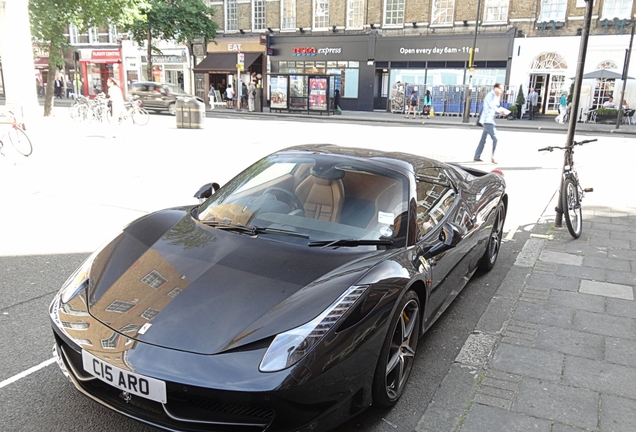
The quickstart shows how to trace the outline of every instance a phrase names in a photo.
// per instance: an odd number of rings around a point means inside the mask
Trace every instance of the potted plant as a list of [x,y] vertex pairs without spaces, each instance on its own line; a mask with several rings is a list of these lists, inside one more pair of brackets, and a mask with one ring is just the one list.
[[516,112],[516,116],[519,120],[521,118],[522,108],[525,105],[526,101],[524,96],[523,87],[524,86],[520,85],[518,94],[516,100],[516,108],[517,108]]
[[618,114],[618,110],[611,108],[601,108],[596,109],[596,123],[609,123],[611,124],[615,122]]
[[518,119],[520,118],[519,113],[520,112],[517,105],[512,105],[507,108],[510,112],[510,114],[508,114],[506,118],[509,120]]

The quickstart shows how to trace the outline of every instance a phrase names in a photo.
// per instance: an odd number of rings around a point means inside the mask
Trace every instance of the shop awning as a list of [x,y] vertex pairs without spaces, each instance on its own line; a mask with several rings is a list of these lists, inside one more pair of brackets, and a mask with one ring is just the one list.
[[[237,53],[233,52],[231,53],[214,53],[208,54],[206,58],[202,60],[199,64],[195,66],[194,71],[198,73],[214,71],[236,71],[237,57]],[[244,68],[247,69],[262,53],[244,53]]]

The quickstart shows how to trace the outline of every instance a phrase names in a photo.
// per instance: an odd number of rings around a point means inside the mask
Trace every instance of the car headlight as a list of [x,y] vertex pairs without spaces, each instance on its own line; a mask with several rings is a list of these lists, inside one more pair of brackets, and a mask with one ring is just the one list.
[[292,366],[304,357],[313,347],[317,345],[334,326],[367,290],[369,286],[352,286],[315,319],[305,324],[277,335],[270,345],[259,366],[259,370],[263,372],[275,372]]
[[90,271],[94,261],[97,256],[111,241],[105,243],[92,253],[68,279],[62,286],[58,294],[62,303],[67,303],[81,291],[87,287],[89,282]]

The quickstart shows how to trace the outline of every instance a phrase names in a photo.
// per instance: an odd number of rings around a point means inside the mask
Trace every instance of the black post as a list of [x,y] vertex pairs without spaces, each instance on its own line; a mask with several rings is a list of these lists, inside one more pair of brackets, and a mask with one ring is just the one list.
[[633,41],[634,35],[635,25],[636,24],[632,23],[632,28],[629,46],[629,48],[626,53],[626,57],[623,69],[623,73],[622,78],[623,81],[621,94],[619,102],[619,107],[617,121],[616,125],[616,129],[619,129],[620,125],[623,115],[623,101],[625,92],[630,60]]
[[472,75],[474,71],[473,67],[476,47],[477,38],[479,23],[481,3],[481,0],[478,0],[477,9],[477,13],[474,38],[472,50],[469,55],[469,60],[468,65],[470,74],[469,77],[468,84],[465,90],[465,103],[462,121],[462,123],[468,123],[469,121],[471,98],[471,89]]
[[[574,140],[574,136],[576,129],[577,120],[576,115],[572,115],[572,113],[577,113],[580,100],[580,94],[587,50],[593,7],[593,0],[586,0],[586,10],[580,45],[579,57],[577,65],[577,70],[575,78],[575,82],[572,99],[571,114],[569,118],[568,134],[566,140],[566,146],[571,146]],[[563,214],[561,190],[562,192],[563,177],[562,175],[559,190],[559,198],[555,209],[556,213],[555,218],[555,227],[561,227]],[[565,157],[563,169],[565,169]]]

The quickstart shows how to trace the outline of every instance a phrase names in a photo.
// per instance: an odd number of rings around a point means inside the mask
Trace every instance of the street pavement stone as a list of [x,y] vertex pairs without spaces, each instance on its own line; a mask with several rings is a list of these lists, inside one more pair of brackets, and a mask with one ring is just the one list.
[[549,351],[555,351],[576,356],[593,359],[602,360],[604,356],[605,346],[605,339],[601,336],[583,332],[555,327],[542,326],[536,339],[535,348]]
[[577,291],[579,286],[578,280],[572,278],[557,276],[550,274],[532,273],[528,280],[528,284],[529,286],[568,291]]
[[633,271],[629,272],[625,272],[610,270],[606,271],[607,276],[606,280],[608,282],[627,285],[636,286],[636,272]]
[[583,262],[583,257],[577,255],[566,253],[550,251],[551,250],[544,250],[540,253],[539,260],[553,263],[580,266]]
[[636,339],[636,320],[630,318],[618,317],[600,313],[596,313],[580,310],[575,312],[573,323],[573,328],[583,331],[601,335],[618,337],[632,340]]
[[527,347],[508,344],[501,344],[497,349],[491,364],[492,367],[498,370],[520,375],[553,381],[559,381],[561,375],[563,364],[563,354],[556,352],[551,352]]
[[601,419],[600,424],[602,432],[631,432],[636,431],[636,411],[634,408],[634,400],[618,397],[611,395],[602,395],[601,400]]
[[607,337],[605,341],[605,360],[611,363],[620,364],[636,368],[636,341]]
[[572,309],[583,310],[602,313],[605,309],[605,298],[600,296],[588,294],[583,294],[576,292],[568,292],[552,290],[548,304],[552,306],[574,308]]
[[620,299],[608,298],[606,302],[606,310],[609,315],[619,316],[636,319],[636,304],[632,301],[624,300]]
[[551,432],[551,425],[550,421],[543,419],[511,412],[506,410],[479,404],[474,404],[469,411],[466,421],[461,430],[463,432],[491,432],[495,431],[518,432],[525,432],[529,431],[540,432]]
[[606,361],[591,360],[572,356],[568,356],[565,361],[565,365],[563,374],[565,383],[579,388],[586,388],[603,393],[630,398],[636,401],[636,368],[610,363]]
[[571,328],[574,318],[574,309],[564,308],[559,308],[547,305],[524,302],[520,302],[514,313],[513,318],[522,321],[530,322],[543,325],[566,328]]
[[581,279],[598,280],[605,281],[605,270],[601,269],[583,266],[559,265],[556,274],[562,276],[577,278]]
[[582,259],[585,266],[615,270],[623,272],[629,272],[631,269],[630,262],[629,260],[614,258],[613,259],[595,256],[587,256]]
[[633,288],[631,286],[594,281],[582,280],[580,286],[579,292],[589,294],[600,296],[610,297],[628,300],[634,300]]

